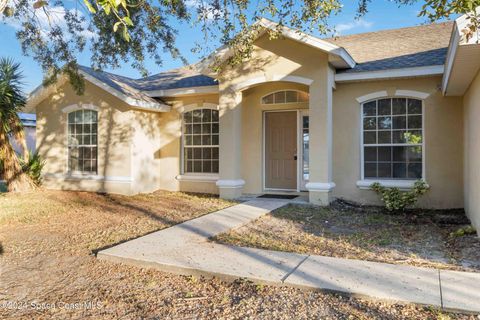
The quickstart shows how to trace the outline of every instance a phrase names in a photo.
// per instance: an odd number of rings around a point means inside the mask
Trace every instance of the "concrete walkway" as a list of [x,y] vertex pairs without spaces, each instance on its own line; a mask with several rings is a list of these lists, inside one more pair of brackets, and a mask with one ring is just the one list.
[[290,201],[266,199],[256,199],[194,219],[154,233],[132,240],[99,252],[97,256],[101,259],[145,267],[152,267],[160,270],[183,275],[206,276],[213,276],[229,281],[244,277],[257,283],[345,293],[352,295],[391,301],[417,303],[457,311],[480,312],[480,273],[472,273],[441,270],[346,259],[273,251],[224,245],[212,243],[209,238],[220,233],[239,227],[286,204]]

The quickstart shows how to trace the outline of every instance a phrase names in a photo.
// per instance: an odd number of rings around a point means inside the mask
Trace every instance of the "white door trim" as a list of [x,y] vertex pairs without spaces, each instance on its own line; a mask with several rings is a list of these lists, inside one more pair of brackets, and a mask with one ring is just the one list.
[[[263,191],[284,191],[293,192],[291,191],[299,192],[305,190],[305,186],[302,186],[303,182],[303,172],[302,135],[303,124],[302,123],[302,115],[308,114],[309,109],[281,109],[277,110],[263,110],[262,113],[262,187]],[[266,136],[266,114],[274,112],[296,112],[297,120],[297,185],[296,189],[289,189],[267,188],[266,185],[266,150],[265,146],[266,146],[265,140]]]

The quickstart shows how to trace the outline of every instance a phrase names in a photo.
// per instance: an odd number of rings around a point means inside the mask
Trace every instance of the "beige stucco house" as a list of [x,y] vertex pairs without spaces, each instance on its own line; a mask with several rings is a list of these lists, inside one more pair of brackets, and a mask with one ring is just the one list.
[[[80,69],[86,80],[85,95],[77,96],[63,78],[54,86],[37,88],[30,96],[29,106],[37,112],[37,149],[45,159],[45,186],[50,188],[133,194],[161,189],[214,193],[226,198],[235,198],[244,194],[281,193],[308,193],[311,202],[326,205],[334,198],[343,198],[364,203],[378,203],[378,198],[369,188],[373,181],[409,190],[417,179],[424,179],[432,188],[421,200],[419,206],[437,208],[465,208],[476,226],[480,228],[480,127],[477,123],[480,118],[480,48],[478,33],[467,40],[461,32],[467,22],[462,18],[452,22],[322,39],[284,28],[282,37],[272,40],[263,32],[256,39],[252,59],[215,75],[209,68],[212,59],[221,59],[229,54],[228,49],[220,49],[209,58],[193,67],[173,70],[136,80],[84,67]],[[258,23],[266,30],[277,26],[272,22],[264,19]]]

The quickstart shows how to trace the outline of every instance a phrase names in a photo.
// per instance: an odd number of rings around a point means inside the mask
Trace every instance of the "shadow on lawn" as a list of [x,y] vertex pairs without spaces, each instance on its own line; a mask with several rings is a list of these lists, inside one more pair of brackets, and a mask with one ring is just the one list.
[[276,250],[374,261],[392,263],[406,263],[421,266],[455,269],[480,270],[480,239],[474,235],[467,235],[460,237],[451,236],[452,232],[469,223],[463,210],[410,210],[403,213],[391,213],[380,207],[364,207],[341,201],[337,201],[327,208],[311,206],[290,205],[276,210],[271,214],[274,219],[261,219],[240,230],[217,236],[216,240],[225,243]]
[[[96,256],[99,252],[126,242],[133,240],[186,221],[192,219],[217,211],[220,208],[216,207],[205,210],[201,214],[193,216],[189,214],[181,215],[175,215],[176,219],[168,218],[168,215],[172,215],[171,212],[177,212],[182,210],[187,213],[193,210],[198,211],[204,208],[194,208],[194,206],[188,204],[188,201],[184,202],[175,201],[175,196],[170,202],[162,204],[161,210],[158,208],[152,208],[141,202],[141,197],[150,197],[155,196],[156,193],[146,194],[141,194],[136,196],[128,197],[102,193],[97,195],[104,198],[106,205],[102,205],[102,209],[114,213],[119,213],[119,208],[123,208],[128,209],[131,213],[141,215],[162,224],[162,226],[152,231],[130,237],[118,242],[97,248],[92,250],[92,254]],[[187,196],[203,199],[218,198],[209,194],[193,193],[183,192]],[[131,199],[138,198],[138,203],[132,203]],[[237,203],[232,202],[232,206]],[[111,207],[113,203],[115,207]]]

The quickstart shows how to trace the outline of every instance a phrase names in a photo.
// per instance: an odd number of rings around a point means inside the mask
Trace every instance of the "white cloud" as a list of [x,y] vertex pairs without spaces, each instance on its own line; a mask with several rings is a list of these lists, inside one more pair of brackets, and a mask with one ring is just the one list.
[[[71,9],[67,11],[63,6],[57,6],[53,7],[46,7],[46,10],[43,10],[42,8],[35,10],[35,15],[31,17],[34,19],[39,28],[41,33],[43,37],[48,37],[48,34],[53,27],[59,27],[65,31],[66,36],[68,36],[68,30],[67,23],[65,19],[65,15],[67,12],[72,13],[77,13],[81,18],[83,15],[83,13],[75,9]],[[21,29],[22,22],[14,18],[7,18],[3,16],[0,18],[0,22],[3,22],[18,30]],[[85,20],[82,24],[84,30],[81,34],[88,39],[92,38],[96,36],[94,33],[87,30],[87,23]]]
[[186,6],[193,8],[195,8],[197,12],[197,14],[200,18],[208,20],[212,20],[216,17],[214,16],[221,14],[221,10],[216,9],[200,0],[189,0],[185,1]]
[[351,21],[353,22],[345,23],[341,23],[336,25],[335,28],[335,33],[338,35],[350,30],[355,29],[369,29],[373,26],[373,22],[367,21],[363,19],[359,19],[355,20]]

